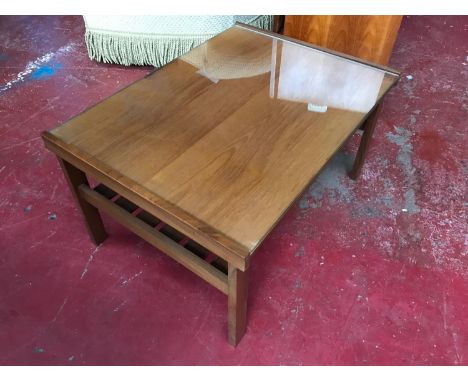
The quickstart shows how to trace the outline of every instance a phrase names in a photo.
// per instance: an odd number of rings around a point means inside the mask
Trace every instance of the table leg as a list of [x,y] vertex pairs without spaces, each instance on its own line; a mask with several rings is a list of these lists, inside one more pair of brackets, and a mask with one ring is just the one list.
[[359,147],[355,159],[352,170],[348,173],[351,179],[356,180],[359,176],[367,154],[372,137],[376,124],[378,116],[381,107],[379,103],[363,123],[361,127],[363,133]]
[[85,173],[80,170],[69,163],[60,158],[58,158],[60,164],[68,183],[70,189],[81,211],[84,218],[86,227],[93,242],[98,245],[106,239],[107,234],[104,228],[101,217],[97,208],[90,204],[79,196],[78,187],[83,184],[89,186],[88,181]]
[[228,338],[231,345],[236,346],[244,335],[246,328],[247,299],[248,289],[248,271],[243,272],[229,264],[228,267]]

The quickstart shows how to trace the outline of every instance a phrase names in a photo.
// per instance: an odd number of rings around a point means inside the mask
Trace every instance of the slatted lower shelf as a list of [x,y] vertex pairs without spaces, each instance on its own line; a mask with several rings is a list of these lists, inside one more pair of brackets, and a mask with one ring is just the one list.
[[226,261],[212,253],[201,245],[186,237],[178,231],[137,206],[101,183],[92,189],[84,184],[79,187],[80,196],[95,207],[105,212],[127,228],[199,276],[224,293],[228,295],[228,286],[227,279],[228,265]]

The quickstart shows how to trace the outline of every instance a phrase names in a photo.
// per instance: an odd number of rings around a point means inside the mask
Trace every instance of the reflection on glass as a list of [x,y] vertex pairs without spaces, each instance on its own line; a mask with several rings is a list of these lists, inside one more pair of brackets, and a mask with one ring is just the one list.
[[242,46],[234,43],[232,45],[220,44],[216,44],[215,41],[209,41],[204,44],[190,51],[186,54],[180,57],[180,59],[199,69],[197,73],[207,78],[216,83],[219,80],[245,78],[261,75],[270,71],[271,55],[271,50],[266,46],[261,46],[251,50],[243,51]]
[[197,68],[197,73],[216,83],[220,80],[231,80],[259,76],[270,72],[269,94],[271,98],[303,103],[307,104],[307,110],[314,112],[327,112],[329,108],[333,108],[366,113],[372,108],[377,100],[386,72],[381,70],[308,47],[303,46],[259,33],[254,33],[235,27],[220,40],[213,38],[179,58]]
[[385,73],[380,70],[347,60],[339,58],[329,54],[306,48],[290,43],[282,43],[279,68],[277,92],[275,96],[280,99],[308,103],[318,107],[329,107],[367,113],[376,102]]

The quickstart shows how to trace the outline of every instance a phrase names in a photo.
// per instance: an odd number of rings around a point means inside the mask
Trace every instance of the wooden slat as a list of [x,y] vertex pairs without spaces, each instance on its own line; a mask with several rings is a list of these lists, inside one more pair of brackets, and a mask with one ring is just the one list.
[[101,183],[94,187],[94,190],[108,199],[111,199],[117,195],[117,193]]
[[215,256],[215,259],[210,262],[211,265],[222,272],[227,275],[228,273],[228,262],[222,258],[214,255],[208,250],[199,244],[191,240],[184,246],[193,253],[206,261],[210,256]]
[[167,236],[173,240],[177,242],[181,241],[183,239],[184,235],[172,227],[168,225],[166,225],[160,229],[160,232]]
[[201,259],[205,259],[210,253],[210,251],[204,247],[197,243],[191,240],[189,240],[189,242],[185,245],[185,249],[186,248],[197,255],[197,256],[203,258]]
[[89,203],[105,212],[127,228],[190,270],[225,294],[228,294],[227,276],[223,273],[195,255],[166,236],[153,228],[115,204],[111,202],[101,195],[87,186],[84,185],[79,187],[80,196]]
[[211,263],[212,266],[216,268],[222,272],[226,274],[228,273],[228,263],[223,259],[219,257],[216,257]]
[[138,208],[138,206],[127,199],[121,196],[115,201],[115,205],[116,204],[123,208],[130,213],[134,211]]
[[147,224],[153,227],[160,223],[160,220],[156,218],[156,217],[144,210],[143,210],[135,216],[137,217],[137,218],[143,221]]

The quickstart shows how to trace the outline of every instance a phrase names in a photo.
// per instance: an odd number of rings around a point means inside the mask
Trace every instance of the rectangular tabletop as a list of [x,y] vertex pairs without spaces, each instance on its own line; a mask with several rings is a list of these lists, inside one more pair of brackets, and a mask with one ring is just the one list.
[[171,219],[174,227],[186,232],[188,228],[223,247],[228,252],[245,259],[253,252],[284,213],[384,95],[398,81],[398,74],[384,68],[376,67],[240,25],[236,25],[159,70],[136,82],[44,135],[48,145],[73,154],[79,160],[138,195]]

